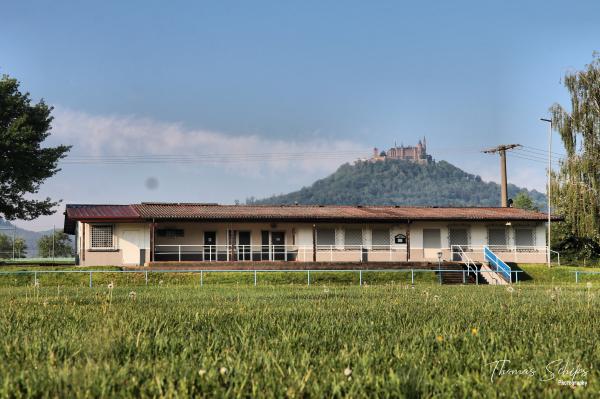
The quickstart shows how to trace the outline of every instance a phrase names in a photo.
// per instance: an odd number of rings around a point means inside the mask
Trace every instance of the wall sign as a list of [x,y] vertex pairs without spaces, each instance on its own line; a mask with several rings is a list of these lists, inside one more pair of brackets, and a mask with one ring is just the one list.
[[397,234],[396,236],[395,234],[394,240],[395,244],[405,244],[407,243],[407,239],[406,235],[402,234]]

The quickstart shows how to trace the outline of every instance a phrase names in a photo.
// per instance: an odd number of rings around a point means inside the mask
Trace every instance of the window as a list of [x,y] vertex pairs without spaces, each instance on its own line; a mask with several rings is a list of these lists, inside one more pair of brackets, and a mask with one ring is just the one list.
[[158,229],[156,234],[160,237],[174,238],[177,237],[184,237],[184,230],[182,229]]
[[373,249],[388,249],[390,242],[390,234],[389,229],[372,229],[372,241]]
[[317,229],[317,245],[322,245],[331,246],[335,245],[335,229]]
[[[534,236],[532,228],[515,228],[515,243],[518,250],[531,250],[534,245]],[[518,248],[523,247],[525,248]]]
[[360,229],[345,229],[344,234],[344,242],[346,247],[357,247],[362,245],[363,244],[362,239],[362,230]]
[[91,225],[91,248],[105,249],[109,248],[113,248],[113,225]]
[[499,247],[505,247],[507,244],[507,238],[506,229],[502,227],[490,227],[488,230],[488,245],[494,247],[494,246]]

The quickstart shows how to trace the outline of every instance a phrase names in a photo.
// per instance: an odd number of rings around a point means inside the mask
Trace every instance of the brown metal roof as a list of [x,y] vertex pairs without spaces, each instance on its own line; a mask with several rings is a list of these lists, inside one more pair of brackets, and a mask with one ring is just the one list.
[[83,205],[71,204],[66,206],[66,216],[73,219],[84,219],[125,218],[139,218],[140,216],[133,205]]

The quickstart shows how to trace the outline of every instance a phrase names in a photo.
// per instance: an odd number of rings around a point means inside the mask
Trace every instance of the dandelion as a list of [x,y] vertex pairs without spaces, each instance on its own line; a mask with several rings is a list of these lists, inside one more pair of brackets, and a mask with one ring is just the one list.
[[114,287],[114,285],[112,281],[107,285],[109,286],[107,286],[109,290],[112,290]]
[[438,342],[440,343],[444,341],[444,337],[441,335],[440,335],[436,336],[437,343]]
[[328,292],[329,294],[329,289],[328,288],[324,288],[323,292],[327,294]]
[[433,298],[434,301],[436,301],[440,299],[440,296],[438,295],[434,295]]
[[34,285],[35,288],[39,288],[40,286],[40,284],[38,280],[36,280],[33,285]]
[[555,294],[551,294],[550,298],[554,301],[556,299],[556,295]]
[[131,291],[128,295],[129,299],[134,300],[136,299],[136,293],[135,291]]
[[49,306],[48,305],[48,301],[46,300],[44,300],[43,305],[45,307]]
[[344,374],[346,377],[350,377],[352,374],[352,369],[350,367],[346,367],[344,370]]
[[208,372],[204,369],[200,369],[198,372],[199,376],[202,377]]
[[586,285],[586,286],[588,289],[592,287],[592,283],[591,282],[587,282]]
[[478,329],[474,327],[474,328],[471,329],[471,333],[473,336],[477,336],[478,334]]
[[158,286],[162,286],[163,284],[163,280],[160,280],[158,284],[160,285]]
[[506,291],[512,294],[514,292],[514,288],[512,286],[508,286],[506,290],[508,290]]
[[222,375],[228,374],[227,373],[228,371],[226,367],[222,367],[219,369],[219,373]]

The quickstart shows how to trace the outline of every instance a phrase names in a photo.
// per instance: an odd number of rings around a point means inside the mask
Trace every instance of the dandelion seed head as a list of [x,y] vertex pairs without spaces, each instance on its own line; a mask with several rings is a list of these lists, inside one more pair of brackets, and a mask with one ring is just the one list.
[[107,286],[109,290],[112,290],[114,287],[114,283],[112,281],[107,285],[109,286]]
[[206,370],[204,369],[200,369],[198,372],[199,376],[201,377],[205,375],[206,374]]
[[508,286],[506,290],[508,290],[506,291],[512,294],[514,292],[514,288],[512,286]]
[[591,288],[592,287],[592,283],[591,282],[587,282],[586,285],[587,288]]
[[352,375],[352,369],[350,367],[346,367],[344,370],[344,375],[348,377]]
[[222,375],[225,375],[228,371],[226,367],[222,367],[219,369],[219,373]]

